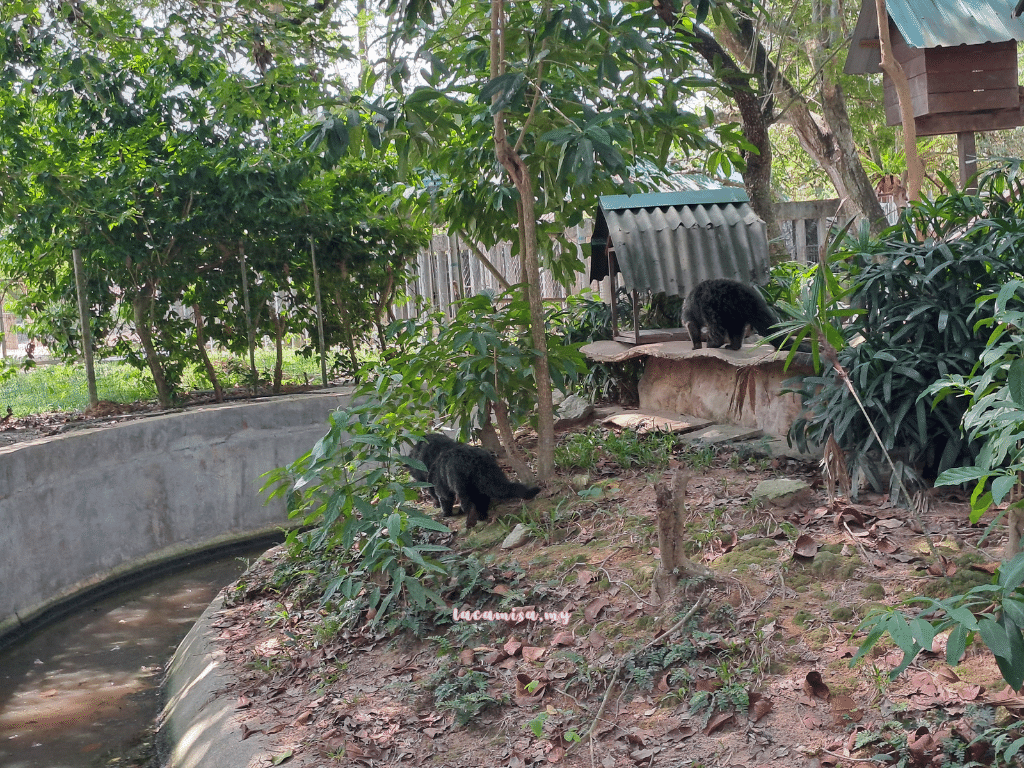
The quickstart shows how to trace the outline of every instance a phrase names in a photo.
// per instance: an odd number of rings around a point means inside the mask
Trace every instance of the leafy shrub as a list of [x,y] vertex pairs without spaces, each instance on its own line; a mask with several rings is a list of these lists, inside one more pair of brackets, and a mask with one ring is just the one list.
[[[305,455],[288,466],[270,472],[263,490],[286,497],[290,517],[300,518],[310,531],[289,534],[289,542],[296,557],[321,556],[332,563],[324,577],[322,602],[338,601],[345,616],[373,615],[377,623],[387,616],[390,628],[417,623],[408,614],[446,607],[443,593],[453,566],[448,546],[431,543],[432,533],[450,534],[449,529],[410,503],[418,496],[405,471],[411,460],[401,453],[430,430],[432,419],[439,417],[459,423],[466,437],[494,402],[503,401],[515,426],[528,422],[536,402],[531,350],[521,343],[529,306],[523,301],[482,294],[460,302],[452,322],[439,313],[393,324],[389,334],[393,341],[390,356],[364,368],[350,407],[332,413],[329,432]],[[551,344],[550,369],[556,386],[564,387],[583,367],[575,346]],[[479,574],[462,574],[474,585]]]
[[[969,325],[979,297],[998,290],[1006,281],[1022,272],[1015,255],[1024,241],[1024,220],[1012,215],[1001,195],[1008,173],[1005,169],[987,176],[981,197],[955,193],[915,205],[881,239],[850,237],[838,257],[845,259],[852,280],[850,302],[867,311],[842,330],[848,346],[839,351],[839,360],[851,378],[887,450],[904,452],[902,458],[938,472],[973,460],[978,446],[965,438],[960,428],[966,404],[951,398],[940,400],[930,411],[920,394],[943,377],[969,374],[985,348],[985,339]],[[805,379],[802,390],[810,416],[793,423],[790,437],[805,449],[808,442],[823,442],[831,431],[841,448],[852,453],[851,469],[866,468],[865,456],[876,445],[868,424],[843,383],[832,373]],[[918,231],[930,233],[922,240]]]
[[[481,424],[492,403],[505,403],[513,428],[526,424],[535,414],[537,386],[534,380],[533,351],[529,343],[524,342],[524,329],[529,327],[529,307],[516,288],[500,295],[484,292],[458,302],[455,306],[456,316],[449,321],[440,311],[414,320],[394,322],[387,330],[395,351],[389,358],[361,373],[362,380],[378,382],[377,391],[401,389],[405,397],[419,409],[456,422],[465,436]],[[553,387],[566,392],[586,368],[578,345],[549,342],[548,360]]]
[[384,392],[384,402],[363,399],[330,415],[330,430],[308,453],[287,467],[271,471],[263,488],[272,497],[284,495],[290,518],[300,517],[309,530],[289,533],[287,542],[294,557],[316,555],[332,564],[325,574],[321,602],[343,601],[345,615],[354,618],[360,613],[372,613],[376,622],[386,617],[401,618],[403,607],[447,609],[437,589],[440,581],[447,578],[447,570],[438,558],[450,548],[429,542],[429,532],[449,534],[447,526],[430,517],[411,503],[418,494],[408,483],[399,453],[404,440],[411,439],[402,424],[415,424],[415,418],[402,412],[400,404],[388,402]]
[[479,671],[469,671],[459,677],[451,668],[440,670],[433,680],[436,685],[434,692],[435,704],[439,710],[448,710],[453,712],[459,727],[468,724],[487,708],[502,704],[504,699],[493,696],[489,689],[490,680],[486,673]]
[[[900,610],[892,609],[868,615],[858,629],[869,633],[850,663],[852,667],[887,633],[904,654],[902,662],[889,674],[892,681],[909,666],[921,651],[929,651],[937,633],[950,630],[946,653],[947,663],[954,667],[977,634],[994,656],[1003,678],[1016,691],[1024,684],[1024,592],[1024,553],[1002,565],[990,584],[977,585],[965,594],[939,600],[923,597],[912,598],[908,603],[923,603],[926,607],[918,617],[909,620]],[[939,618],[927,618],[937,612]]]
[[[611,308],[597,295],[587,290],[579,294],[567,297],[566,306],[552,313],[549,319],[554,332],[568,344],[584,344],[612,339]],[[586,366],[576,383],[577,390],[593,400],[599,400],[632,404],[638,402],[638,383],[643,371],[643,363],[639,358],[618,363],[612,363],[587,360]],[[619,317],[632,317],[632,305],[625,291],[620,289],[617,299]]]
[[[1012,280],[1002,287],[998,294],[979,297],[977,304],[983,319],[978,321],[977,327],[989,326],[993,328],[978,362],[970,376],[951,375],[929,387],[929,392],[936,395],[935,402],[945,401],[952,394],[966,395],[969,404],[962,425],[969,438],[983,443],[973,467],[951,467],[936,479],[936,486],[973,482],[971,522],[976,522],[992,504],[1000,504],[1017,482],[1019,472],[1024,471],[1024,447],[1021,442],[1024,432],[1024,341],[1017,330],[1024,326],[1024,281]],[[986,491],[990,480],[992,489]]]

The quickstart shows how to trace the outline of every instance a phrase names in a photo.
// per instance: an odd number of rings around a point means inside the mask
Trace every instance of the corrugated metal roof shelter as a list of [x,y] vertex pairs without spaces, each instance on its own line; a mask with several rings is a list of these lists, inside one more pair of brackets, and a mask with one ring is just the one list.
[[[611,274],[615,293],[615,273],[620,271],[626,289],[633,292],[644,291],[684,296],[699,282],[707,278],[726,277],[750,282],[765,283],[769,273],[768,243],[765,223],[753,212],[743,189],[722,187],[700,177],[688,177],[689,189],[670,192],[633,195],[601,196],[591,243],[591,280],[600,280]],[[634,316],[634,343],[641,343],[638,322]],[[613,325],[617,327],[613,301]]]
[[[1012,17],[1013,0],[886,0],[895,58],[902,64],[911,86],[915,120],[919,135],[997,130],[1022,124],[1017,72],[1016,41],[1024,38],[1024,19]],[[863,0],[844,70],[848,75],[880,72],[880,50],[877,14],[874,0]],[[894,125],[900,122],[898,102],[887,74],[884,80],[887,124]]]

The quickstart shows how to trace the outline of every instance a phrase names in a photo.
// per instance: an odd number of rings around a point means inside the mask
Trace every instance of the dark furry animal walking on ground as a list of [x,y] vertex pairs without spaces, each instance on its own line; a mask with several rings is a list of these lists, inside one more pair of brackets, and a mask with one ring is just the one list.
[[466,515],[466,526],[471,529],[478,520],[487,520],[491,500],[524,499],[533,499],[541,489],[509,480],[489,451],[459,443],[439,453],[434,459],[428,478],[433,487],[444,516],[452,516],[456,494]]
[[[427,433],[424,438],[413,447],[410,457],[418,460],[424,464],[427,469],[423,470],[409,467],[409,471],[412,478],[419,482],[428,482],[429,473],[438,455],[444,451],[461,444],[459,442],[439,433]],[[435,506],[440,506],[439,499],[432,486],[429,490]]]
[[[682,314],[682,321],[688,330],[695,349],[701,349],[701,328],[706,327],[708,331],[707,345],[712,348],[720,348],[728,338],[728,349],[737,350],[742,346],[746,325],[750,325],[761,335],[766,337],[776,332],[775,326],[779,319],[756,288],[739,281],[721,278],[704,280],[695,286],[685,301]],[[769,341],[777,350],[781,347],[783,339],[774,339]]]

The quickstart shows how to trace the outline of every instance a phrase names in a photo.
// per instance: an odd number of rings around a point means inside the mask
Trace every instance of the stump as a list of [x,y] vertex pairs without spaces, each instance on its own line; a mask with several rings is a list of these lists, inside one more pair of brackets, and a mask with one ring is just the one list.
[[671,487],[665,483],[659,483],[655,486],[661,563],[654,577],[652,597],[656,603],[661,604],[669,599],[677,587],[679,579],[702,579],[713,578],[713,572],[704,566],[691,560],[684,556],[683,535],[685,528],[686,508],[685,499],[689,473],[682,469],[677,469],[673,475]]

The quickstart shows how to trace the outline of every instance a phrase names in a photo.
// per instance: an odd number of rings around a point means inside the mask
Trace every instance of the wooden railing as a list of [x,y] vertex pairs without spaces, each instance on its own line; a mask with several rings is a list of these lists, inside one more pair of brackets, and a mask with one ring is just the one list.
[[783,234],[783,244],[793,260],[805,262],[817,261],[822,248],[826,245],[831,228],[844,227],[849,219],[845,212],[840,213],[840,199],[830,199],[829,200],[786,202],[776,203],[776,219]]

